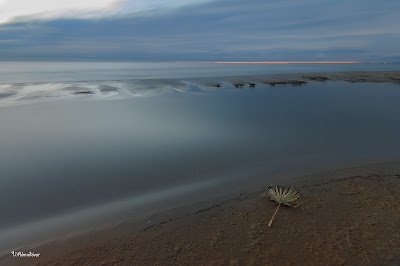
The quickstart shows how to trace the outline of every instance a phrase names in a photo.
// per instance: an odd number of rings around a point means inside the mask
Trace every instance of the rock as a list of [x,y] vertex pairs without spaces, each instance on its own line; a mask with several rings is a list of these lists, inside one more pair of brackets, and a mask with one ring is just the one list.
[[88,95],[95,94],[95,92],[91,91],[77,91],[79,92],[74,92],[75,95]]
[[303,81],[295,80],[291,80],[286,83],[294,85],[297,86],[299,86],[305,84],[307,84],[307,82]]
[[240,88],[244,87],[244,83],[234,83],[234,85],[236,88]]
[[323,76],[305,76],[302,78],[306,78],[312,80],[320,81],[324,81],[328,80],[328,78]]
[[220,88],[221,86],[221,84],[216,82],[211,82],[207,84],[207,86]]

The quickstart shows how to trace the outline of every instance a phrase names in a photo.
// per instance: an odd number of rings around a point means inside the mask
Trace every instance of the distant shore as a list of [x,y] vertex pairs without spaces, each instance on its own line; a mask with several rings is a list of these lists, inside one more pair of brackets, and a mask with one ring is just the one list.
[[118,227],[86,234],[60,241],[24,252],[41,253],[39,258],[15,258],[9,255],[0,259],[2,263],[16,265],[52,265],[56,264],[99,265],[156,265],[189,264],[246,265],[251,264],[276,265],[301,264],[305,265],[318,264],[378,264],[395,265],[400,262],[400,211],[400,204],[396,196],[400,188],[400,164],[381,164],[345,169],[294,180],[296,187],[301,192],[303,209],[285,207],[280,209],[271,229],[267,224],[276,207],[275,203],[262,195],[263,189],[249,193],[234,195],[226,200],[206,203],[197,208],[176,209],[148,218],[148,222],[123,224]]

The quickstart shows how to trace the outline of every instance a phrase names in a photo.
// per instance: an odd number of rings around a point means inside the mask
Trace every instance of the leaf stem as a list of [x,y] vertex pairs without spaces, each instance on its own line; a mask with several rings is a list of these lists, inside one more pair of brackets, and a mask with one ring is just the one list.
[[268,225],[270,228],[272,225],[272,223],[278,211],[281,204],[280,202],[275,212],[269,222]]

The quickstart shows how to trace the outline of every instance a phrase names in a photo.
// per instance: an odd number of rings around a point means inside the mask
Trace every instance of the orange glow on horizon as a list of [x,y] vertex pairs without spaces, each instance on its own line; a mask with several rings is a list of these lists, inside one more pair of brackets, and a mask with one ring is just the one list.
[[262,61],[256,62],[258,61],[252,62],[248,61],[250,62],[242,61],[244,62],[236,61],[219,61],[215,62],[176,62],[179,63],[206,63],[225,64],[352,64],[359,63],[361,62],[353,61]]

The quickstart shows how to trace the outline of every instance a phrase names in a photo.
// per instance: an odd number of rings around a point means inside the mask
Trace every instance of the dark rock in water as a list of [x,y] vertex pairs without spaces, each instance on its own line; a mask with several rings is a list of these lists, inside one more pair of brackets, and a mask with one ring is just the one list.
[[254,88],[256,84],[254,83],[249,83],[249,87],[250,87]]
[[291,80],[286,83],[297,86],[305,84],[307,84],[307,82],[303,81],[295,80]]
[[213,83],[208,83],[207,86],[220,88],[221,86],[221,84],[220,83],[212,82]]
[[285,81],[276,81],[267,83],[268,84],[271,86],[281,85],[285,85],[288,83]]
[[302,78],[306,78],[312,80],[320,81],[324,81],[328,80],[328,78],[323,76],[305,76]]
[[240,88],[244,87],[244,83],[234,83],[234,85],[236,88]]
[[283,85],[289,85],[287,84],[298,86],[298,85],[307,84],[307,82],[298,80],[290,80],[288,81],[277,81],[269,82],[265,82],[265,84],[269,84],[270,86]]
[[96,94],[92,91],[81,91],[77,92],[74,92],[75,95],[87,95]]

